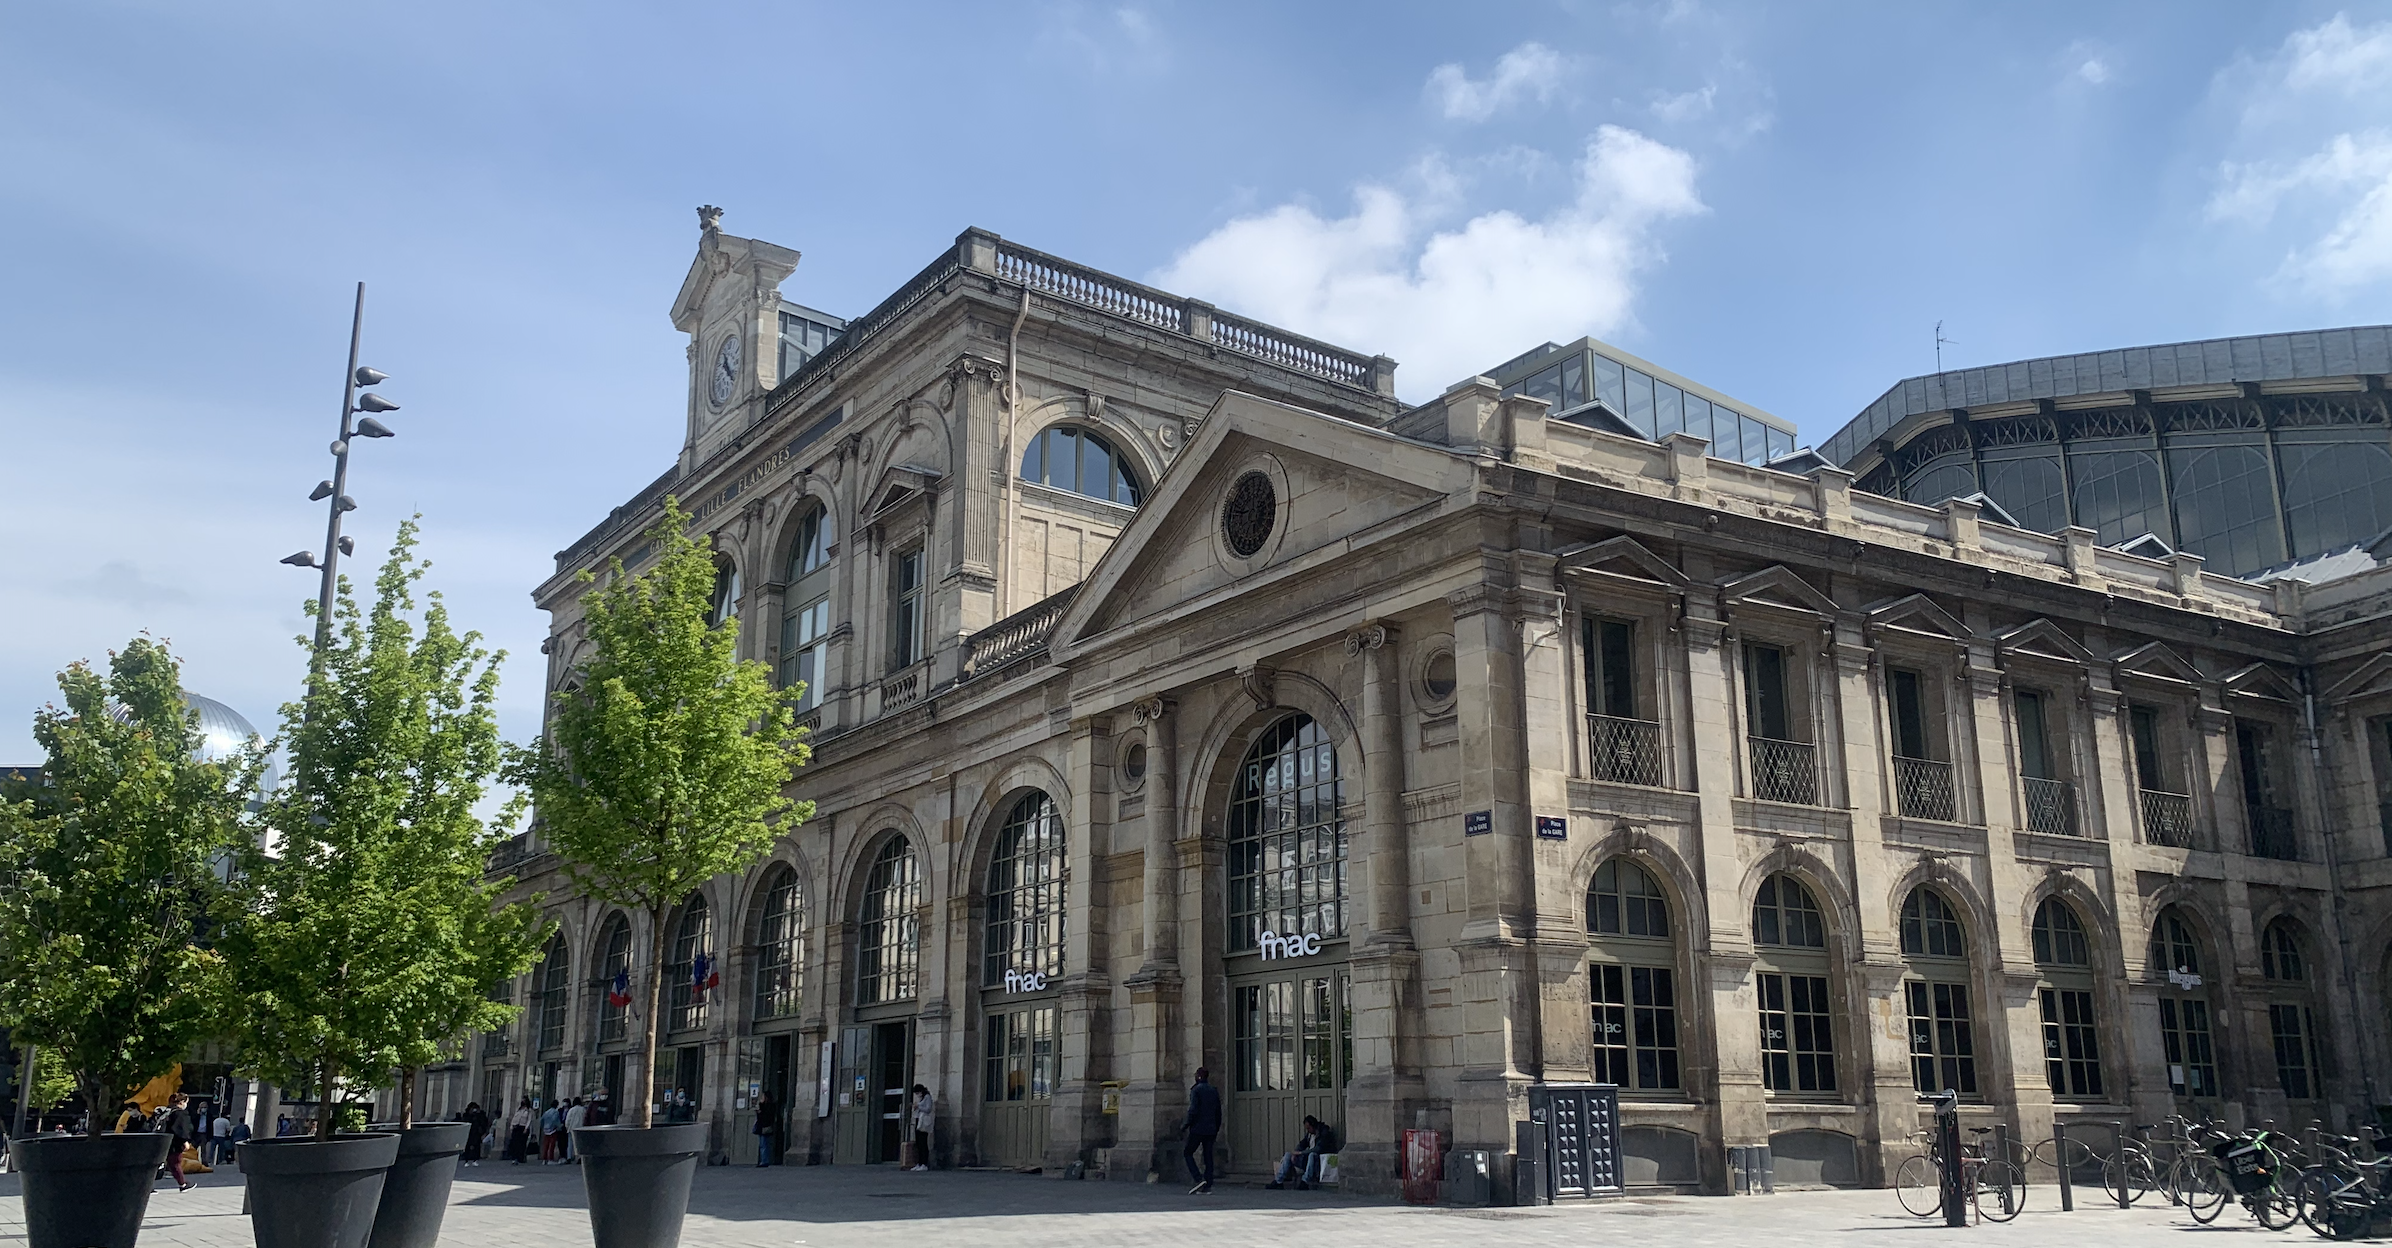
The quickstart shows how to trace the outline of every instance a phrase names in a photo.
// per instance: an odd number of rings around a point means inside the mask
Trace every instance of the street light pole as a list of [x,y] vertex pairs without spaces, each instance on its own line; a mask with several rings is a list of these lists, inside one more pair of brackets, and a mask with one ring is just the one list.
[[373,392],[358,393],[387,379],[386,373],[358,365],[365,287],[362,281],[357,286],[348,359],[337,437],[328,447],[335,459],[335,476],[319,484],[309,496],[311,501],[329,500],[326,538],[321,560],[312,551],[300,551],[280,561],[291,566],[320,568],[319,609],[311,674],[321,672],[322,655],[330,643],[331,618],[337,585],[339,556],[353,551],[353,540],[342,535],[342,515],[357,506],[345,492],[350,449],[355,437],[384,438],[395,434],[370,414],[360,421],[352,419],[359,413],[398,411],[398,405]]
[[345,492],[350,440],[354,433],[352,422],[357,379],[365,285],[361,280],[357,285],[347,366],[344,372],[344,390],[340,412],[338,437],[330,446],[336,462],[332,486],[326,539],[323,556],[315,650],[319,656],[328,644],[332,607],[335,593],[343,510],[352,505]]

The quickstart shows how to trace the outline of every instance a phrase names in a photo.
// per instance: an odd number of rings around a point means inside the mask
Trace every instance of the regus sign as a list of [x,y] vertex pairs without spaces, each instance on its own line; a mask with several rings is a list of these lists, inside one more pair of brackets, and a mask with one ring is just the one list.
[[1267,929],[1259,934],[1258,951],[1265,961],[1316,955],[1320,952],[1322,940],[1320,935],[1311,933],[1282,936]]

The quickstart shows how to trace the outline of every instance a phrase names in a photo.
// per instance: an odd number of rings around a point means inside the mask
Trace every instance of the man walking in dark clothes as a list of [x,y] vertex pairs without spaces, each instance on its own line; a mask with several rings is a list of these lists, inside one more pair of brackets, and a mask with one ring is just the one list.
[[[1187,1114],[1181,1126],[1186,1137],[1183,1158],[1191,1178],[1197,1180],[1191,1194],[1203,1194],[1213,1191],[1215,1140],[1222,1127],[1222,1106],[1219,1092],[1209,1081],[1209,1070],[1200,1066],[1195,1073]],[[1204,1163],[1200,1172],[1197,1168],[1196,1157],[1201,1148]]]

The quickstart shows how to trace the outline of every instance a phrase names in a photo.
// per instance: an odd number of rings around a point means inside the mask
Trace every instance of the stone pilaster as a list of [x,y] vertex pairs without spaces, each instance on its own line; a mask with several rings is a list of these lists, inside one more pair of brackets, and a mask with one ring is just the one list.
[[1408,830],[1402,799],[1405,783],[1400,711],[1401,692],[1394,627],[1377,622],[1347,635],[1346,651],[1364,660],[1363,721],[1364,818],[1361,833],[1349,846],[1367,893],[1367,930],[1349,958],[1353,1007],[1354,1067],[1347,1090],[1341,1182],[1356,1191],[1388,1193],[1396,1189],[1399,1172],[1397,1142],[1427,1094],[1417,1052],[1419,956],[1412,941]]
[[1171,1175],[1168,1142],[1184,1109],[1181,1004],[1187,985],[1179,964],[1181,870],[1176,702],[1156,696],[1133,705],[1132,716],[1146,727],[1145,833],[1143,853],[1143,965],[1127,979],[1131,1022],[1120,1052],[1116,1076],[1124,1082],[1115,1132],[1116,1177],[1137,1179],[1149,1172]]

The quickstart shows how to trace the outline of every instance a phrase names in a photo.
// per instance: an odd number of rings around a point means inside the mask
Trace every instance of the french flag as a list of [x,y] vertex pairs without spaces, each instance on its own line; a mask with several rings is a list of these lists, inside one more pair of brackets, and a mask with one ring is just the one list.
[[715,968],[714,961],[709,954],[701,952],[695,955],[692,972],[693,996],[702,997],[719,985],[719,975]]
[[617,1009],[627,1009],[631,1002],[627,970],[618,970],[611,982],[606,999],[608,1006]]

